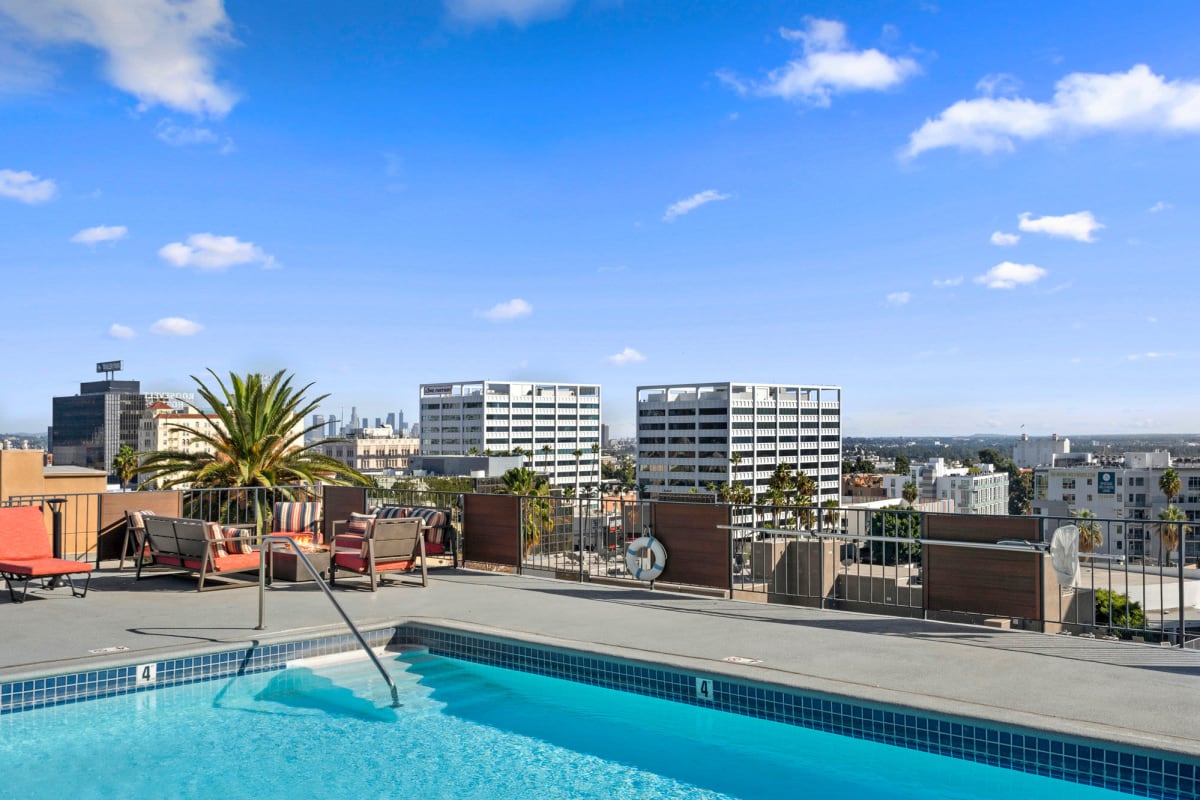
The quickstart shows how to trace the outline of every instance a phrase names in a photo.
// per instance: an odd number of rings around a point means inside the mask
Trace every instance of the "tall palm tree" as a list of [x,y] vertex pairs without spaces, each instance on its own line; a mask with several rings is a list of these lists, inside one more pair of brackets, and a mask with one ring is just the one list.
[[576,494],[578,497],[580,482],[580,466],[581,458],[583,453],[581,449],[576,448],[572,453],[576,461],[575,476],[575,482]]
[[1160,477],[1159,484],[1160,489],[1166,497],[1168,506],[1172,504],[1175,497],[1179,495],[1182,490],[1182,480],[1174,468],[1167,468]]
[[839,504],[837,500],[831,498],[822,502],[821,505],[825,510],[823,516],[823,525],[828,529],[832,529],[836,530],[841,518],[841,512],[839,509]]
[[1079,532],[1079,552],[1088,553],[1093,552],[1104,543],[1103,535],[1093,512],[1088,509],[1081,509],[1071,513],[1076,520],[1076,526]]
[[138,474],[139,460],[139,454],[128,445],[122,445],[113,460],[112,468],[121,482],[122,489],[127,488],[128,483]]
[[[137,471],[152,480],[161,480],[163,489],[186,484],[197,488],[220,487],[234,488],[275,487],[321,482],[336,485],[371,486],[371,481],[355,469],[315,450],[330,440],[324,439],[305,445],[304,435],[323,426],[319,424],[305,428],[303,422],[329,395],[308,400],[304,396],[313,383],[294,389],[291,376],[282,370],[269,377],[256,373],[240,376],[231,372],[228,385],[210,368],[217,389],[213,389],[194,376],[199,396],[211,407],[216,418],[211,433],[175,427],[208,444],[208,452],[159,451],[148,455]],[[203,413],[199,406],[188,403],[195,412]],[[289,498],[292,493],[284,488],[280,494]]]
[[910,480],[903,485],[902,492],[902,498],[911,508],[920,494],[916,483]]
[[812,477],[801,469],[796,475],[795,486],[795,504],[805,507],[800,513],[800,519],[805,526],[810,528],[815,524],[816,516],[811,508],[819,491],[819,487]]
[[550,457],[553,450],[550,444],[546,444],[541,448],[545,459],[543,469],[548,473],[553,472],[550,468]]
[[1159,521],[1155,526],[1163,547],[1164,559],[1170,564],[1170,553],[1179,549],[1180,536],[1185,527],[1182,523],[1186,522],[1187,516],[1182,510],[1170,504],[1166,509],[1159,513],[1157,517]]
[[516,495],[520,498],[522,521],[522,538],[524,554],[528,555],[531,550],[539,545],[544,535],[549,533],[552,527],[553,521],[550,505],[549,488],[544,476],[537,474],[534,470],[523,467],[515,467],[505,472],[502,478],[503,485],[498,491],[502,494]]

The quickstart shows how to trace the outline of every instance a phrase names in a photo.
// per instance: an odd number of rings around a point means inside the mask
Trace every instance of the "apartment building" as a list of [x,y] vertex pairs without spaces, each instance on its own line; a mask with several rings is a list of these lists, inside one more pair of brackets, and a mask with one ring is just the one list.
[[944,459],[934,457],[923,464],[912,465],[907,475],[890,474],[881,476],[883,488],[888,499],[902,499],[904,485],[911,481],[917,486],[919,500],[924,502],[949,501],[955,514],[1008,515],[1009,482],[1007,472],[997,472],[992,464],[983,464],[973,467],[955,467],[947,465]]
[[[1110,521],[1101,525],[1105,540],[1095,552],[1139,558],[1147,557],[1163,561],[1165,554],[1156,528],[1158,515],[1167,507],[1167,499],[1158,486],[1166,468],[1174,468],[1180,477],[1182,492],[1172,501],[1193,524],[1200,519],[1200,459],[1173,459],[1167,451],[1125,453],[1120,465],[1092,463],[1081,466],[1037,468],[1034,472],[1034,496],[1031,509],[1034,515],[1065,518],[1086,508],[1098,519]],[[1200,536],[1193,525],[1189,526],[1185,555],[1190,559],[1200,558]]]
[[1027,469],[1056,466],[1056,462],[1071,454],[1071,448],[1070,439],[1053,434],[1048,438],[1031,438],[1026,434],[1022,434],[1019,440],[1014,444],[1012,458],[1017,467],[1021,469]]
[[420,385],[420,455],[466,455],[523,452],[536,471],[545,475],[552,486],[598,485],[600,478],[601,392],[600,385],[480,380]]
[[370,472],[386,470],[403,470],[408,468],[410,459],[420,452],[420,440],[397,435],[390,425],[385,424],[381,426],[354,429],[342,438],[316,446],[314,450],[339,461],[361,472]]
[[648,495],[705,493],[710,485],[740,483],[750,488],[756,497],[767,490],[771,474],[780,463],[787,463],[809,475],[820,489],[813,502],[839,499],[841,478],[841,387],[716,382],[708,383],[643,386],[637,387],[637,446],[636,479]]

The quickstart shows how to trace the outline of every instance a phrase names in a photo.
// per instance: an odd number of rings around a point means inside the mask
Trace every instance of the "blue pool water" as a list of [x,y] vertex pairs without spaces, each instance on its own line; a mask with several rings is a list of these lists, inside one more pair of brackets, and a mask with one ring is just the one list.
[[208,797],[256,799],[316,795],[361,798],[779,798],[784,796],[899,798],[1053,798],[1063,800],[1120,796],[1110,791],[712,710],[427,654],[410,654],[385,661],[400,689],[402,708],[390,709],[387,688],[366,660],[296,667],[0,716],[0,768],[4,796],[96,798]]

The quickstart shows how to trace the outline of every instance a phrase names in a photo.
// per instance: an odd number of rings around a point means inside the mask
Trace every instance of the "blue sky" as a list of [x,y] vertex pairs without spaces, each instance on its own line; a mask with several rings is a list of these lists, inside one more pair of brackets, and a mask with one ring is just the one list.
[[1190,3],[675,3],[598,0],[445,0],[441,2],[275,2],[123,0],[0,0],[0,304],[0,340],[9,376],[0,389],[0,430],[41,430],[49,421],[51,396],[73,393],[99,360],[120,359],[147,390],[189,390],[191,373],[287,369],[331,396],[327,411],[354,406],[373,417],[401,407],[415,420],[418,383],[481,378],[601,382],[614,435],[631,433],[635,385],[726,380],[842,385],[846,435],[1171,431],[1196,431],[1197,355],[1193,328],[1200,177],[1200,6]]

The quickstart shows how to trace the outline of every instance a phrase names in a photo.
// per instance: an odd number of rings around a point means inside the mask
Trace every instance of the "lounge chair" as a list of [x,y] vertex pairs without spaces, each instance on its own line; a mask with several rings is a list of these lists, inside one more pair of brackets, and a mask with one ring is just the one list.
[[424,537],[421,519],[415,518],[371,520],[364,535],[337,536],[332,545],[330,556],[329,583],[334,585],[338,569],[369,577],[371,591],[375,591],[383,573],[401,571],[412,571],[419,556],[421,569],[421,586],[428,586]]
[[[52,545],[46,531],[43,512],[40,506],[0,508],[0,576],[4,577],[14,603],[24,602],[27,596],[29,580],[65,577],[75,597],[86,597],[94,565],[53,557]],[[71,576],[83,573],[89,575],[81,593],[77,591]],[[13,585],[14,581],[23,584],[23,591],[19,599]]]
[[138,559],[136,579],[141,580],[143,566],[163,565],[177,567],[198,575],[197,591],[205,591],[206,580],[216,576],[227,582],[209,588],[233,588],[237,586],[256,585],[257,581],[228,577],[234,573],[257,571],[260,567],[260,553],[247,547],[254,538],[239,527],[222,527],[218,524],[191,519],[156,516],[145,517],[145,532],[150,564],[144,565],[144,559]]
[[154,511],[144,510],[139,511],[133,510],[126,510],[126,525],[119,566],[119,571],[123,571],[125,567],[125,559],[130,553],[130,547],[131,541],[135,548],[134,560],[144,558],[146,549],[145,532],[145,518],[154,515]]
[[309,543],[316,544],[320,543],[320,538],[322,515],[322,502],[292,502],[275,502],[271,523],[271,535],[286,536],[299,540],[307,539]]

